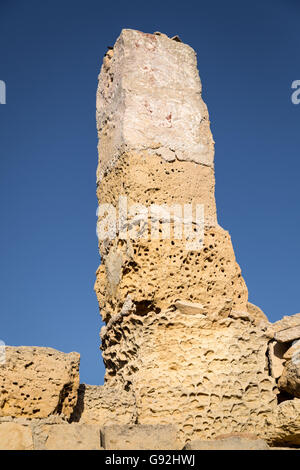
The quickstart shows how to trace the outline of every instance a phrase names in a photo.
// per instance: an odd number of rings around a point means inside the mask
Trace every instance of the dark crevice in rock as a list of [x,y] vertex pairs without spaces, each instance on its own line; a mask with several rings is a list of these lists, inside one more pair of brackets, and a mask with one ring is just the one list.
[[[277,400],[278,404],[279,404],[285,401],[292,400],[295,398],[294,396],[283,390],[280,390],[279,388],[279,392],[277,396]],[[278,381],[279,380],[275,381],[278,382]]]
[[271,342],[272,341],[269,341],[267,346],[265,356],[266,354],[266,360],[267,364],[268,374],[271,378],[272,376],[271,363],[269,355],[269,346]]
[[60,392],[58,404],[54,411],[53,415],[58,414],[58,415],[62,414],[63,407],[65,403],[68,399],[69,394],[70,396],[70,391],[72,394],[73,384],[74,383],[69,383],[65,384]]
[[70,423],[75,423],[80,421],[82,414],[84,410],[84,398],[86,389],[86,385],[81,383],[78,389],[77,402],[72,413],[70,417]]

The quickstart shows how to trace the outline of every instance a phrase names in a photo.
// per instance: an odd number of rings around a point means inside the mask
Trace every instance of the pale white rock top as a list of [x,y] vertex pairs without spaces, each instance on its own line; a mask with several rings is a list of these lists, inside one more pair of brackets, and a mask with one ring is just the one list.
[[201,97],[201,83],[197,68],[196,52],[189,46],[170,38],[163,34],[148,34],[128,29],[123,29],[112,50],[109,50],[105,57],[99,78],[99,84],[97,92],[97,110],[96,114],[99,137],[100,172],[106,171],[124,151],[136,151],[149,149],[152,153],[156,151],[164,158],[167,153],[164,149],[170,149],[179,160],[193,161],[199,164],[213,166],[214,144],[209,125],[209,120],[207,108]]

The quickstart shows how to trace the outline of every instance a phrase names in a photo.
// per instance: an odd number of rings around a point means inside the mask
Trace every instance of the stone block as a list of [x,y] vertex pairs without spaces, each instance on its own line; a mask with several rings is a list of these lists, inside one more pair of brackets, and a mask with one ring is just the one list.
[[176,438],[176,428],[171,425],[145,425],[123,426],[113,425],[111,426],[105,426],[101,432],[101,441],[105,450],[175,450],[180,448]]
[[67,423],[65,424],[42,425],[35,428],[34,436],[35,438],[35,449],[40,450],[101,450],[100,439],[100,425],[93,425],[72,423],[72,424]]
[[75,352],[67,354],[51,348],[37,347],[16,347],[6,346],[6,362],[0,366],[0,386],[1,390],[0,403],[0,417],[6,416],[44,418],[52,414],[61,414],[67,417],[70,416],[77,401],[77,392],[79,385],[79,369],[80,355]]
[[300,325],[299,325],[277,332],[274,336],[275,340],[281,342],[285,343],[287,342],[291,342],[300,338]]
[[0,450],[33,450],[33,444],[32,433],[30,427],[28,426],[12,422],[2,422],[0,425]]
[[268,450],[269,447],[265,441],[261,439],[250,439],[239,437],[231,437],[227,438],[207,441],[199,440],[195,440],[187,443],[184,449],[187,450]]

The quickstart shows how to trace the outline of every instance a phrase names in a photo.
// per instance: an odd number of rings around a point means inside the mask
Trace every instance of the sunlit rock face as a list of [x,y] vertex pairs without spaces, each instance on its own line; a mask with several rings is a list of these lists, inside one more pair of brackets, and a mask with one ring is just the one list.
[[66,354],[51,348],[6,346],[0,341],[0,449],[17,450],[126,449],[130,450],[223,449],[263,450],[274,447],[300,446],[300,314],[291,315],[271,324],[261,309],[248,301],[247,289],[235,257],[229,234],[218,225],[214,192],[214,146],[207,109],[201,97],[201,87],[194,51],[177,37],[169,38],[162,33],[146,34],[124,29],[114,47],[106,53],[100,75],[97,96],[97,122],[99,137],[99,162],[97,176],[99,246],[101,259],[95,286],[104,325],[101,332],[103,358],[106,366],[104,386],[79,384],[79,354],[74,352]]
[[[276,380],[270,375],[267,354],[269,339],[265,333],[267,320],[261,310],[248,303],[248,292],[235,257],[229,233],[218,225],[214,192],[214,145],[207,108],[203,102],[195,52],[191,47],[160,33],[148,34],[131,30],[123,30],[115,45],[105,55],[99,78],[97,97],[97,117],[99,161],[97,175],[97,192],[100,210],[98,224],[102,231],[105,223],[110,227],[106,236],[100,237],[99,245],[102,262],[98,270],[95,288],[105,326],[101,330],[103,356],[106,367],[106,387],[114,387],[134,398],[136,422],[143,424],[174,423],[178,426],[180,440],[185,441],[192,438],[212,438],[218,434],[247,431],[263,434],[266,419],[274,413],[277,389]],[[185,205],[191,205],[191,219],[200,243],[191,249],[184,231],[181,240],[176,235],[176,208],[181,207],[183,221]],[[153,205],[171,207],[169,219],[162,216],[159,235],[154,238],[151,226],[155,218],[151,212]],[[115,208],[116,222],[102,210],[104,203]],[[202,206],[202,231],[197,232],[196,208]],[[146,222],[141,216],[139,205],[146,207],[150,215]],[[162,236],[167,223],[170,229],[168,237]],[[130,236],[135,228],[140,237]],[[126,200],[126,211],[122,205]]]

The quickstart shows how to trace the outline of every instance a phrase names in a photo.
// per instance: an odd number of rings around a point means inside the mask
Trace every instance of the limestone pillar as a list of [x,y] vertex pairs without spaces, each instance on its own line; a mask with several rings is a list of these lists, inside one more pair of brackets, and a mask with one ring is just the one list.
[[244,430],[253,431],[258,427],[258,416],[270,414],[276,401],[274,378],[269,377],[266,356],[267,343],[263,329],[257,330],[257,323],[264,318],[247,304],[248,292],[235,257],[229,233],[218,225],[214,189],[214,145],[207,108],[203,101],[195,51],[177,38],[171,39],[162,33],[148,34],[128,29],[122,31],[113,48],[106,53],[101,70],[97,95],[97,118],[99,161],[97,172],[97,194],[99,202],[98,232],[101,261],[95,286],[104,325],[101,331],[103,357],[106,367],[105,384],[133,394],[136,405],[136,423],[177,423],[182,437],[197,436],[209,438],[221,433]]

